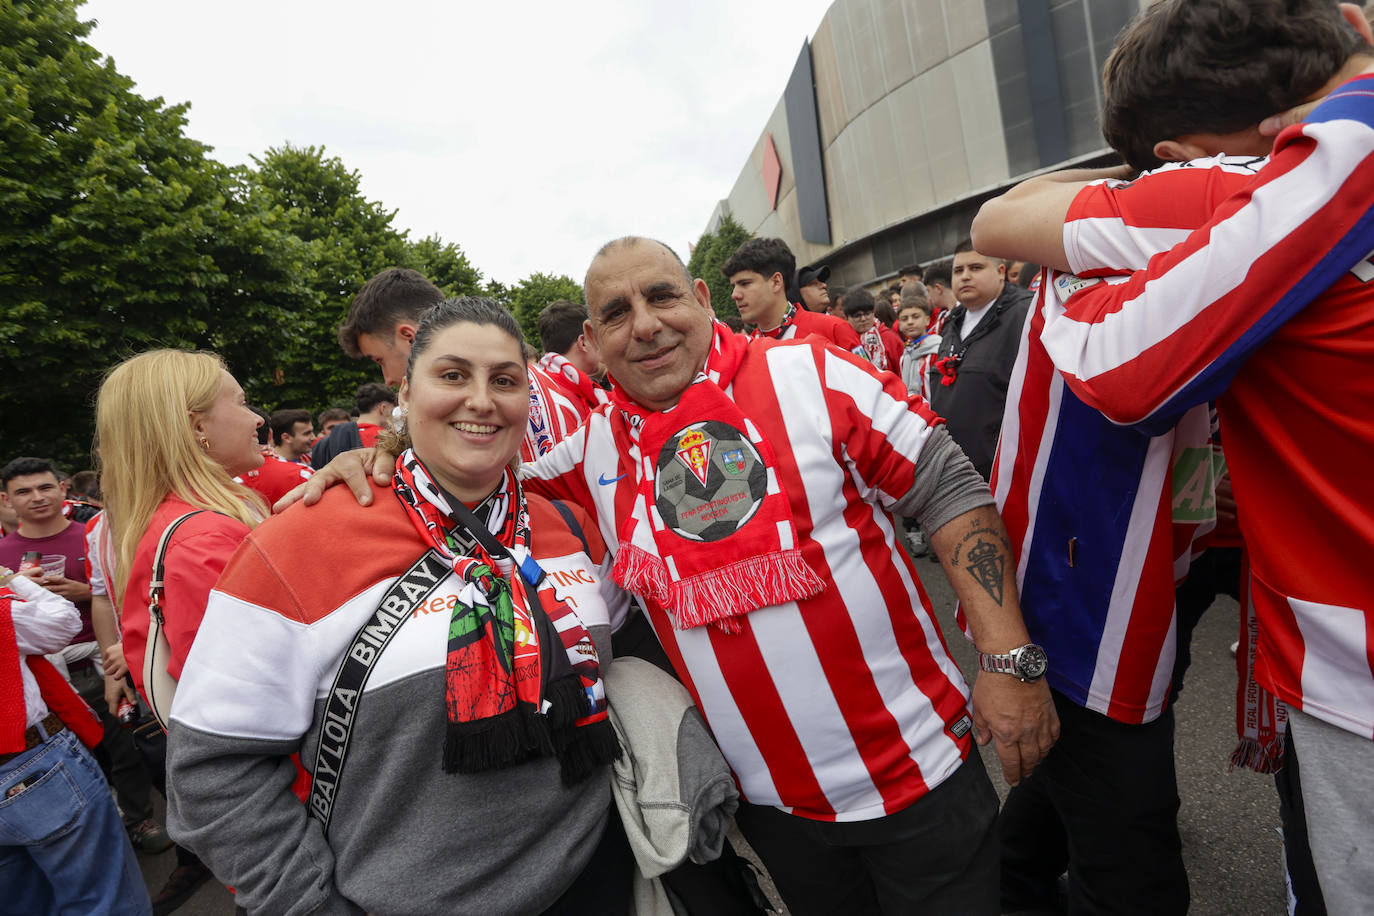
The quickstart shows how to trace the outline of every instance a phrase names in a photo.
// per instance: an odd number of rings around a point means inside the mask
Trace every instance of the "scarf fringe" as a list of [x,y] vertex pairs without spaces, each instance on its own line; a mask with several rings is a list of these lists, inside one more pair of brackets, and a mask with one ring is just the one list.
[[626,590],[646,597],[655,603],[668,605],[671,597],[671,585],[666,565],[659,557],[622,540],[618,545],[612,571],[612,579]]
[[565,787],[570,787],[582,782],[596,774],[600,768],[622,758],[622,750],[613,727],[607,717],[599,721],[588,723],[576,729],[571,741],[559,755],[561,780]]
[[470,722],[448,723],[443,754],[443,768],[448,773],[474,773],[509,767],[535,758],[557,756],[563,785],[571,787],[591,777],[603,766],[621,758],[622,750],[608,718],[591,716],[591,703],[578,675],[552,681],[546,694],[550,707],[549,714],[539,714],[530,703],[521,703],[514,709],[496,716]]
[[670,609],[675,628],[680,631],[711,623],[726,633],[736,634],[742,631],[741,617],[758,608],[813,597],[824,591],[826,583],[806,562],[800,550],[795,548],[768,555],[752,557],[677,581],[669,579],[665,564],[658,558],[632,545],[620,544],[612,576],[625,589],[643,594]]
[[474,773],[507,767],[536,756],[550,756],[554,754],[554,743],[546,717],[538,713],[530,703],[519,703],[515,708],[494,716],[472,721],[448,722],[443,753],[443,769],[450,773]]
[[545,698],[551,706],[545,717],[551,730],[555,749],[561,752],[569,743],[572,736],[569,730],[575,729],[577,721],[591,714],[590,700],[579,676],[575,673],[552,681],[546,687]]
[[1228,772],[1233,772],[1237,766],[1248,769],[1260,774],[1274,774],[1283,768],[1283,747],[1281,742],[1276,741],[1266,746],[1254,737],[1243,737],[1231,755]]

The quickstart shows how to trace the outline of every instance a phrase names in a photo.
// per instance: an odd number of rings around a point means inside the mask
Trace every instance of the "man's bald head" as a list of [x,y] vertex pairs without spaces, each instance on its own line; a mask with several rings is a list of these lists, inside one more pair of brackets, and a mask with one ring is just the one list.
[[660,247],[670,255],[681,266],[686,283],[691,286],[693,282],[693,278],[681,258],[670,246],[658,240],[647,237],[630,235],[614,239],[601,246],[595,254],[584,278],[583,289],[587,288],[598,262],[604,257],[620,250],[646,244]]

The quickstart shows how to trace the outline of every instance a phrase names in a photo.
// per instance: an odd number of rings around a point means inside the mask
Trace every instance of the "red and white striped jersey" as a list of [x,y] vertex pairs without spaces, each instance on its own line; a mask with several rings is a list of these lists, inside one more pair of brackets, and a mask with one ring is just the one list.
[[[1077,273],[1113,266],[1108,259],[1136,233],[1184,239],[1124,284],[1092,283],[1059,305],[1047,304],[1042,342],[1076,396],[1116,421],[1156,433],[1172,425],[1183,410],[1216,397],[1243,536],[1252,556],[1252,595],[1260,626],[1256,672],[1259,682],[1294,707],[1351,731],[1374,738],[1374,605],[1368,580],[1374,557],[1374,266],[1367,261],[1374,242],[1374,79],[1364,78],[1339,89],[1302,124],[1281,134],[1271,161],[1253,181],[1215,164],[1171,170],[1123,186],[1097,185],[1084,190],[1074,208],[1082,217],[1066,225],[1065,245]],[[1181,203],[1197,209],[1181,221]]]
[[846,320],[823,313],[811,312],[803,307],[797,305],[791,326],[785,329],[779,339],[784,340],[802,340],[813,335],[848,352],[859,353],[863,346],[858,335]]
[[[743,631],[733,636],[711,626],[674,630],[666,609],[640,595],[651,624],[707,721],[747,800],[818,820],[857,822],[902,810],[952,773],[970,749],[966,685],[947,649],[917,574],[901,548],[888,507],[910,490],[921,451],[932,427],[940,422],[919,398],[909,398],[900,380],[817,340],[782,342],[760,339],[753,341],[727,392],[778,455],[769,482],[787,496],[801,550],[809,565],[832,585],[813,599],[762,608],[739,618]],[[633,469],[642,457],[621,412],[609,404],[530,469],[529,487],[576,502],[594,515],[607,544],[617,544],[617,520],[629,516],[636,498]]]
[[[1210,406],[1203,404],[1188,411],[1176,426],[1153,438],[1115,424],[1077,398],[1056,372],[1041,341],[1046,304],[1068,297],[1082,281],[1072,276],[1047,271],[1027,320],[1010,379],[991,485],[1011,541],[1023,616],[1032,640],[1044,647],[1051,661],[1046,680],[1073,702],[1128,724],[1152,721],[1162,713],[1169,694],[1176,652],[1174,588],[1188,570],[1194,539],[1215,525],[1214,472]],[[1150,255],[1143,251],[1119,265],[1126,269],[1145,267]]]
[[527,430],[521,446],[521,459],[526,462],[533,462],[569,435],[581,425],[587,413],[586,407],[568,394],[558,382],[537,365],[530,363],[527,367],[530,390],[530,409]]

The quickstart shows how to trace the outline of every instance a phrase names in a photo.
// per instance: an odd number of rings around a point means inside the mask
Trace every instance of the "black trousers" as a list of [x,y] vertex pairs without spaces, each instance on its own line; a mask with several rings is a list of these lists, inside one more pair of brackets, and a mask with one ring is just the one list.
[[1061,723],[1061,738],[1030,778],[1011,789],[1000,816],[1002,907],[1006,910],[1057,910],[1057,879],[1067,868],[1069,881],[1069,914],[1147,914],[1157,916],[1187,913],[1190,896],[1177,825],[1179,802],[1173,755],[1174,723],[1172,707],[1152,723],[1129,726],[1077,705],[1056,691],[1051,691]]
[[809,820],[765,806],[742,804],[735,818],[741,831],[762,859],[792,916],[814,916],[921,913],[925,916],[995,916],[999,913],[997,888],[996,795],[976,748],[958,770],[919,801],[902,811],[871,821],[832,823]]
[[100,717],[104,730],[101,742],[92,752],[115,791],[126,827],[132,827],[153,815],[150,775],[129,731],[110,713],[104,698],[104,675],[92,667],[71,671],[71,682],[79,694]]

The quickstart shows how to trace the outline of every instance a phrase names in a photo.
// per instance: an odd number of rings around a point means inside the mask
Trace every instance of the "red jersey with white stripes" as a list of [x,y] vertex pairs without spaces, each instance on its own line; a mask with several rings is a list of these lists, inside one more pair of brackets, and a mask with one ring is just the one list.
[[[909,398],[899,378],[817,341],[778,342],[754,339],[727,393],[776,452],[775,484],[788,499],[804,559],[831,585],[816,598],[761,608],[739,618],[743,632],[731,635],[709,625],[676,631],[666,609],[640,595],[651,624],[707,721],[747,800],[818,820],[851,821],[882,817],[912,804],[956,769],[970,749],[966,684],[950,657],[918,576],[901,548],[887,507],[910,490],[923,445],[938,419],[919,398]],[[623,413],[609,404],[530,469],[529,487],[579,503],[593,513],[608,545],[618,542],[618,521],[630,513],[636,497],[633,468],[642,459]]]
[[[1184,233],[1190,225],[1201,227],[1124,284],[1093,284],[1045,313],[1044,345],[1074,393],[1118,422],[1153,431],[1173,423],[1180,411],[1215,396],[1244,539],[1251,553],[1253,601],[1260,626],[1256,672],[1259,682],[1291,705],[1353,732],[1374,737],[1374,602],[1367,578],[1374,561],[1374,266],[1367,259],[1374,242],[1374,80],[1365,77],[1338,90],[1302,124],[1281,134],[1271,161],[1254,181],[1215,165],[1146,176],[1131,185],[1095,185],[1082,191],[1064,237],[1076,272],[1114,266],[1104,261],[1135,232]],[[1184,204],[1196,209],[1181,219]]]
[[576,409],[581,420],[585,420],[592,410],[610,401],[609,393],[570,360],[561,354],[547,352],[541,358],[536,365]]
[[824,313],[812,312],[798,305],[791,325],[785,330],[779,339],[786,340],[803,340],[809,336],[814,335],[848,352],[855,352],[862,346],[858,335],[846,320]]
[[[1037,292],[1011,373],[991,485],[1011,541],[1023,616],[1032,640],[1044,647],[1053,662],[1046,676],[1050,685],[1075,703],[1131,725],[1154,720],[1164,711],[1176,658],[1174,584],[1187,573],[1195,538],[1215,526],[1214,468],[1210,410],[1205,404],[1189,410],[1176,426],[1153,438],[1115,424],[1077,398],[1054,369],[1041,341],[1047,301],[1058,303],[1084,281],[1047,270],[1048,279]],[[1140,251],[1121,266],[1144,267],[1151,253]]]
[[527,368],[530,391],[530,408],[527,431],[521,445],[521,459],[526,462],[533,462],[580,426],[588,412],[585,406],[565,392],[562,386],[545,371],[535,364],[529,364]]

